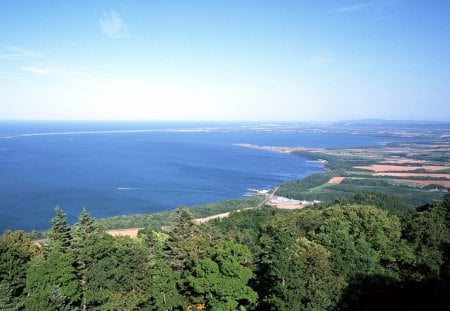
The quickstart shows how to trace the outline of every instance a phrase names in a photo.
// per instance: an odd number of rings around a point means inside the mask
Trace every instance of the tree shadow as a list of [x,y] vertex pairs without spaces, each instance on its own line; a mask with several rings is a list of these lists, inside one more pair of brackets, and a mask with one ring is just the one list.
[[345,290],[336,310],[364,310],[368,311],[373,310],[436,310],[450,310],[450,282],[447,280],[428,280],[420,282],[416,281],[398,281],[391,277],[383,275],[360,275],[353,280]]

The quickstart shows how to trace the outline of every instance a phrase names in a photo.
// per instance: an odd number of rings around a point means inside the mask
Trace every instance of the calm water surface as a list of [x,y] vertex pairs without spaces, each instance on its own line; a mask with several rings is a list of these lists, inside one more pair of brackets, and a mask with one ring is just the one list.
[[326,147],[344,147],[378,145],[387,138],[324,133],[316,134],[249,124],[192,124],[170,123],[56,123],[2,122],[0,126],[0,229],[43,229],[48,228],[56,206],[60,206],[68,215],[70,222],[74,222],[82,208],[86,207],[94,217],[100,218],[117,215],[156,212],[175,208],[181,204],[191,205],[242,197],[248,188],[265,189],[289,180],[301,178],[322,170],[319,164],[293,155],[248,149],[232,145],[238,143],[285,146]]

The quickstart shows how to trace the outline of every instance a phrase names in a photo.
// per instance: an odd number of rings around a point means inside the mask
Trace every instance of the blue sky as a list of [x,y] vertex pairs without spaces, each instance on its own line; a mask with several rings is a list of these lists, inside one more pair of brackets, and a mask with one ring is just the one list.
[[76,1],[72,2],[56,1],[8,1],[0,0],[0,119],[210,120],[320,121],[369,118],[421,120],[450,120],[450,1],[381,0],[375,1],[246,1]]

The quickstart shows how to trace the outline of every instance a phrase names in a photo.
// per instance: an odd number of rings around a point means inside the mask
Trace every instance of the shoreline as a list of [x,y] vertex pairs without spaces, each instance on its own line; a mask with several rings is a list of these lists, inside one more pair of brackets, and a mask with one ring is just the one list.
[[[428,160],[416,160],[414,156],[406,158],[397,156],[398,152],[405,150],[413,154],[419,150],[423,153],[422,147],[426,147],[431,152],[435,153],[432,148],[437,142],[428,142],[422,145],[418,143],[404,143],[394,148],[388,145],[376,147],[359,147],[335,149],[313,148],[307,148],[299,146],[293,147],[265,146],[250,144],[232,144],[235,146],[272,152],[293,154],[303,158],[314,160],[310,162],[320,163],[325,172],[315,173],[294,181],[301,182],[311,176],[327,173],[340,172],[337,177],[341,178],[330,179],[318,186],[327,188],[329,184],[337,188],[345,181],[347,185],[355,181],[363,179],[369,181],[377,180],[377,178],[386,180],[385,172],[381,174],[374,169],[374,173],[366,169],[371,168],[389,167],[386,163],[395,162],[400,168],[402,164],[405,170],[413,171],[410,165],[414,163],[414,169],[422,169],[433,168],[431,173],[415,172],[411,176],[423,177],[445,177],[450,176],[446,173],[439,175],[438,165],[444,169],[448,169],[448,162],[439,162]],[[416,182],[415,190],[425,192],[427,188],[425,186],[434,182],[439,182],[439,180],[420,180],[402,179],[387,175],[388,177],[392,177],[387,190],[393,190],[398,192],[396,184],[412,183]],[[245,208],[229,206],[221,212],[215,211],[208,212],[207,208],[203,210],[202,215],[195,218],[200,222],[228,216],[230,212],[249,208]],[[144,215],[155,215],[155,217],[167,217],[162,215],[167,215],[172,214],[176,209],[146,214],[133,214],[121,216],[115,216],[99,219],[101,221],[120,217],[129,218],[138,218]],[[346,166],[344,162],[349,159],[371,161],[378,164],[369,163],[365,164],[351,164]],[[200,205],[205,207],[216,204],[227,205],[227,200]],[[443,149],[438,150],[441,152],[449,149],[450,143],[443,143]],[[235,200],[242,201],[246,199],[245,195]],[[311,196],[309,201],[322,200],[318,197],[313,200]],[[448,181],[441,180],[442,184],[448,185]],[[284,181],[282,185],[289,183],[291,181]],[[396,175],[391,170],[390,175]],[[316,193],[320,196],[320,191]],[[311,192],[312,195],[317,192]]]
[[[326,152],[329,149],[321,148],[310,148],[299,146],[294,147],[278,146],[257,145],[255,144],[244,144],[240,143],[238,144],[232,144],[235,146],[251,149],[260,150],[278,153],[291,154],[308,159],[306,156],[298,155],[294,154],[294,152],[303,151],[305,152],[318,153]],[[322,169],[327,170],[325,166],[329,161],[320,158],[314,159],[309,158],[306,162],[319,163]],[[308,177],[307,175],[301,179]]]
[[302,151],[321,152],[327,150],[323,148],[310,148],[299,146],[292,147],[282,146],[275,146],[261,145],[251,144],[241,143],[233,144],[233,146],[235,146],[252,149],[269,151],[273,152],[282,153],[291,153],[297,151]]

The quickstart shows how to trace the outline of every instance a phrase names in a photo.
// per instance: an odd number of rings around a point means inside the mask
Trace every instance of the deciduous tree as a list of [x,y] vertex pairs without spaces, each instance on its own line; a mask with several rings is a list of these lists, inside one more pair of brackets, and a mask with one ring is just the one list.
[[252,275],[252,270],[244,265],[250,259],[250,253],[247,247],[230,241],[221,243],[217,246],[216,251],[212,258],[206,258],[198,262],[194,268],[193,274],[187,277],[188,282],[192,289],[193,294],[198,296],[196,302],[205,304],[212,310],[237,310],[238,307],[248,305],[256,302],[257,294],[248,286],[248,282]]
[[10,301],[11,303],[21,297],[25,288],[26,274],[29,262],[40,252],[39,247],[32,241],[28,237],[23,231],[14,231],[14,232],[7,230],[0,238],[0,283],[5,301]]
[[75,259],[73,253],[66,253],[56,249],[49,251],[46,255],[35,259],[32,263],[27,273],[26,286],[27,297],[25,299],[26,310],[34,310],[38,311],[49,310],[60,310],[73,309],[79,304],[80,298],[80,289],[79,284],[74,266]]

